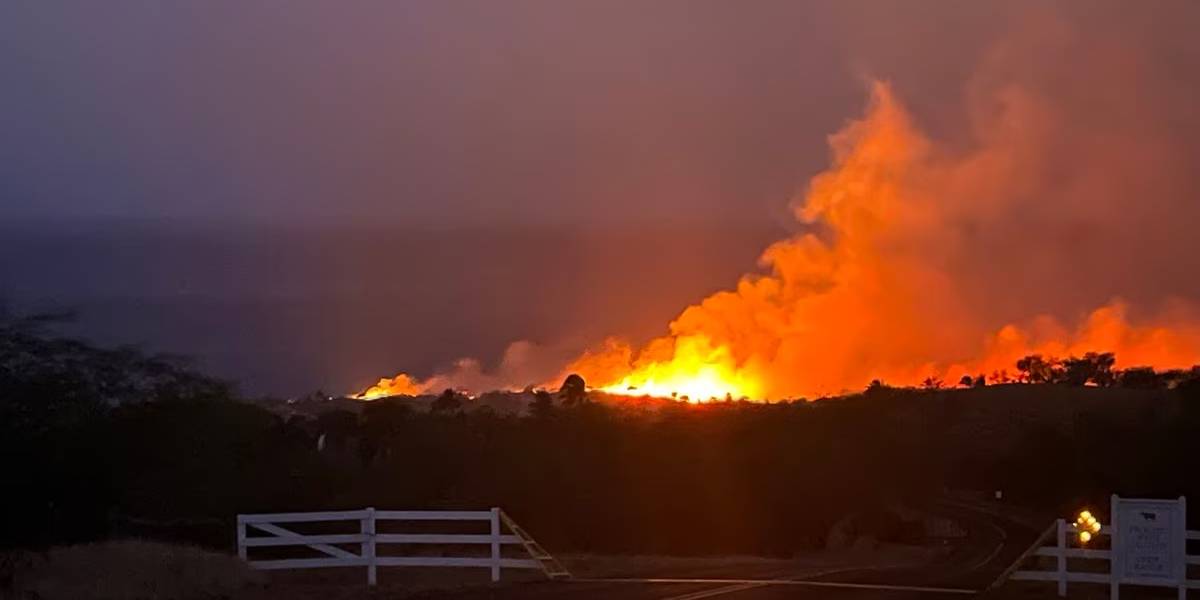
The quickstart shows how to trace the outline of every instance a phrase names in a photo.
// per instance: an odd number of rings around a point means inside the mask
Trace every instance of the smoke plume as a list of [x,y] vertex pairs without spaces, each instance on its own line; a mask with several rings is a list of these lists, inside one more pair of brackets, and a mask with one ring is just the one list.
[[[1188,300],[1197,291],[1180,276],[1190,258],[1189,225],[1197,222],[1196,178],[1190,171],[1197,144],[1174,129],[1188,114],[1155,56],[1129,38],[1101,40],[1081,35],[1052,17],[1040,15],[1019,33],[990,52],[962,93],[962,127],[942,140],[927,134],[889,82],[871,80],[865,113],[830,137],[831,167],[812,178],[791,205],[801,230],[763,251],[759,271],[681,311],[665,335],[639,347],[615,337],[556,367],[526,344],[492,376],[482,376],[478,363],[464,363],[457,371],[418,383],[401,376],[397,391],[478,385],[521,387],[542,376],[544,384],[576,371],[595,387],[637,393],[774,398],[826,395],[860,388],[873,379],[909,386],[931,376],[949,380],[1012,369],[1016,360],[1030,352],[1062,357],[1093,351],[1115,351],[1118,366],[1186,367],[1200,362],[1200,327]],[[387,392],[386,380],[368,396]]]

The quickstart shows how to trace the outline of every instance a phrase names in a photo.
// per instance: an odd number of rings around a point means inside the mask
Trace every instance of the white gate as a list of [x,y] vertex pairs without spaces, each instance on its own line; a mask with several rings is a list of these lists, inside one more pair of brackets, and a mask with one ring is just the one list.
[[[480,567],[490,569],[492,581],[499,581],[502,568],[541,569],[551,578],[570,576],[557,561],[547,554],[497,507],[487,511],[392,511],[367,508],[363,510],[296,513],[246,514],[237,516],[237,544],[239,556],[253,568],[266,570],[332,567],[366,567],[368,585],[376,585],[378,566],[419,567]],[[489,534],[376,533],[377,523],[383,521],[484,521],[490,524]],[[415,556],[377,555],[378,546],[387,544],[448,545],[485,545],[490,547],[489,556]],[[249,559],[249,548],[303,546],[324,554],[314,558]],[[301,534],[283,527],[280,523],[318,523],[357,523],[357,531],[325,534]],[[503,545],[521,545],[530,558],[505,558],[501,551]],[[251,529],[266,535],[247,535]],[[504,524],[512,533],[502,533]],[[357,546],[357,552],[345,548]]]
[[[1187,540],[1200,540],[1200,531],[1186,530],[1186,501],[1182,497],[1177,500],[1124,499],[1113,494],[1110,511],[1110,524],[1102,526],[1096,537],[1108,536],[1110,549],[1081,547],[1072,541],[1079,532],[1077,525],[1058,518],[1054,528],[1055,546],[1041,546],[1048,535],[1044,535],[1035,543],[1037,547],[1017,562],[1029,556],[1047,556],[1056,558],[1056,568],[1052,570],[1024,570],[1012,572],[1011,579],[1057,582],[1059,596],[1066,596],[1068,582],[1109,584],[1111,600],[1118,600],[1120,584],[1146,585],[1177,588],[1178,600],[1185,600],[1187,588],[1200,589],[1200,580],[1187,578],[1187,565],[1200,565],[1200,555],[1187,555]],[[1107,572],[1097,570],[1069,571],[1068,559],[1083,559],[1109,562]]]

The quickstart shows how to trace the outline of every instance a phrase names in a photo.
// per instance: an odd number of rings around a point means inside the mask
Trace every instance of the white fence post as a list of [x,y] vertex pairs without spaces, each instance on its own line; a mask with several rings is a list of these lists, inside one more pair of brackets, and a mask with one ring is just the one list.
[[1117,494],[1111,494],[1110,499],[1110,559],[1109,563],[1110,571],[1110,600],[1119,600],[1120,578],[1121,569],[1120,543],[1118,516],[1118,502],[1119,498]]
[[246,534],[246,524],[242,515],[238,515],[237,518],[236,534],[237,538],[237,550],[239,558],[243,561],[247,561]]
[[367,581],[369,586],[375,586],[377,582],[376,537],[376,528],[375,509],[369,506],[366,510],[366,517],[361,520],[361,531],[366,537],[361,546],[361,551],[362,557],[366,560],[367,570]]
[[1059,597],[1065,597],[1067,592],[1067,569],[1066,546],[1066,527],[1065,520],[1061,518],[1057,520],[1057,583],[1058,587],[1057,592]]
[[497,507],[493,507],[490,514],[491,534],[491,580],[494,582],[499,582],[501,577],[501,570],[500,537],[501,533],[500,524],[500,509]]
[[1183,516],[1183,523],[1178,526],[1183,530],[1182,539],[1182,548],[1178,549],[1181,559],[1178,576],[1177,600],[1186,600],[1187,594],[1187,547],[1186,498],[1180,495],[1179,502],[1181,507],[1180,512]]

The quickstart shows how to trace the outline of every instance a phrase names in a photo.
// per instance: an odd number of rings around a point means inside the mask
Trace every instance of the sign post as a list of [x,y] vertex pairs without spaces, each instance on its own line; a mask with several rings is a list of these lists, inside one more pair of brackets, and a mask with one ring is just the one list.
[[1112,545],[1110,565],[1110,600],[1119,600],[1119,584],[1177,587],[1179,600],[1186,600],[1186,500],[1182,497],[1176,500],[1138,499],[1121,498],[1114,494],[1111,499],[1111,511]]

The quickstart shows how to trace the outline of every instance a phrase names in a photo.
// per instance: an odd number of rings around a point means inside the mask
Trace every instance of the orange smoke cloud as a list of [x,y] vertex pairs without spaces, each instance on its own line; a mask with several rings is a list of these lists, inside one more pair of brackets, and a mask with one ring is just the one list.
[[988,340],[983,358],[972,363],[951,366],[950,373],[992,374],[1002,370],[1012,372],[1015,361],[1031,353],[1051,357],[1081,356],[1091,351],[1107,351],[1116,353],[1117,367],[1152,366],[1161,370],[1186,368],[1200,363],[1200,321],[1194,317],[1191,310],[1181,303],[1147,323],[1134,324],[1129,321],[1127,304],[1115,301],[1094,311],[1073,331],[1066,331],[1052,319],[1044,317],[1037,319],[1031,327],[1023,329],[1011,325],[1003,327]]
[[[1115,351],[1119,366],[1187,367],[1200,361],[1200,326],[1181,302],[1152,319],[1133,320],[1126,304],[1116,300],[1089,313],[1074,328],[1034,311],[1019,324],[995,320],[978,285],[980,264],[970,247],[973,239],[1001,216],[1028,209],[1027,198],[1040,191],[1055,114],[1044,101],[1016,86],[999,86],[986,94],[988,109],[972,111],[975,141],[965,150],[941,147],[919,130],[888,84],[873,83],[865,115],[831,137],[832,167],[812,179],[805,194],[793,203],[794,214],[808,231],[769,246],[759,260],[765,272],[743,276],[734,289],[718,292],[683,310],[669,326],[669,333],[638,348],[615,337],[581,355],[543,380],[552,383],[571,371],[581,374],[593,387],[619,393],[686,396],[695,401],[729,396],[762,399],[824,395],[859,389],[874,378],[898,385],[914,385],[930,375],[956,381],[960,375],[1012,370],[1017,359],[1032,352],[1061,357],[1092,351]],[[420,383],[402,375],[366,391],[364,398],[400,390],[432,389],[463,378],[451,373]],[[1035,303],[1038,290],[1024,290],[1016,280],[1006,292],[1035,296],[1026,305]],[[525,383],[492,379],[500,388]]]
[[[992,128],[993,143],[966,155],[948,156],[917,130],[887,84],[874,83],[866,116],[832,137],[833,167],[813,179],[806,195],[794,205],[797,217],[818,230],[771,245],[760,259],[770,274],[745,276],[735,289],[718,293],[685,310],[670,326],[670,334],[635,352],[615,341],[605,351],[587,354],[567,368],[609,390],[634,389],[658,395],[667,388],[701,380],[716,398],[725,395],[773,398],[830,394],[858,388],[876,378],[895,384],[913,386],[929,375],[946,378],[1013,368],[1016,359],[1033,352],[1059,357],[1093,351],[1115,351],[1121,364],[1184,367],[1200,361],[1200,327],[1179,315],[1149,323],[1131,323],[1120,301],[1096,310],[1073,332],[1048,317],[1037,317],[1025,326],[1003,325],[990,335],[987,322],[969,305],[952,275],[961,216],[976,215],[1001,207],[972,204],[981,200],[1003,201],[985,188],[1003,180],[1007,191],[1021,181],[1019,146],[1028,139]],[[1011,117],[1037,119],[1029,100],[1010,91]]]

